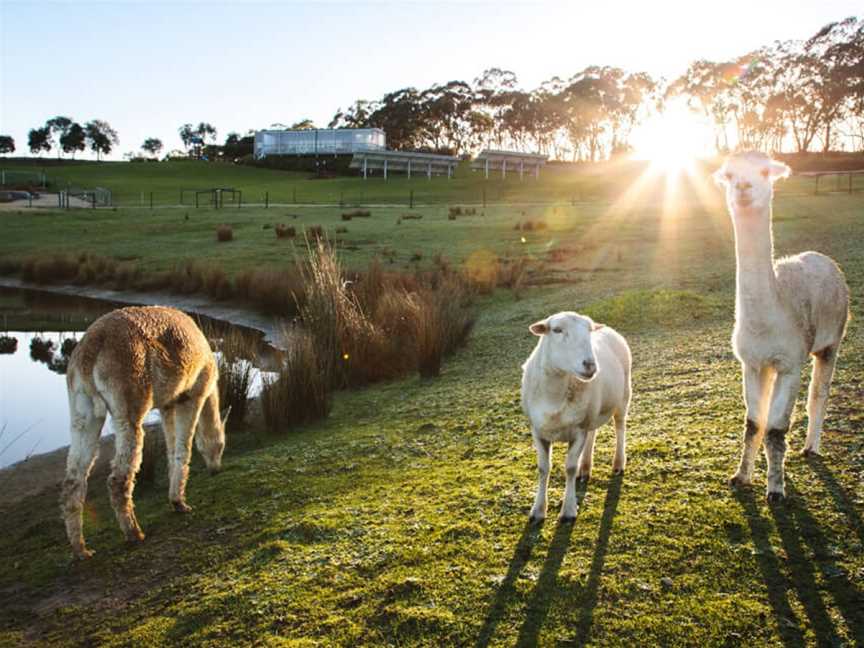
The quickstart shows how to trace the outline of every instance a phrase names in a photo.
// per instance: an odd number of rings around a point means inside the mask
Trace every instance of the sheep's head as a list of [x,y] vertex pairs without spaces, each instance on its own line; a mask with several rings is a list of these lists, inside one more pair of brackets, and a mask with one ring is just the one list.
[[603,325],[594,323],[589,317],[568,311],[558,313],[531,325],[529,329],[533,334],[543,338],[541,351],[544,364],[548,369],[565,372],[576,376],[579,380],[587,382],[593,379],[598,369],[592,338],[593,332],[603,327]]
[[225,429],[231,408],[227,408],[220,416],[218,409],[218,402],[214,402],[212,396],[205,405],[200,416],[195,436],[196,447],[204,460],[210,474],[218,473],[221,468],[221,460],[225,445]]
[[773,185],[776,180],[788,177],[791,171],[786,164],[773,160],[763,153],[754,151],[732,154],[714,174],[715,182],[725,189],[728,208],[733,215],[743,210],[759,212],[767,210],[773,197]]

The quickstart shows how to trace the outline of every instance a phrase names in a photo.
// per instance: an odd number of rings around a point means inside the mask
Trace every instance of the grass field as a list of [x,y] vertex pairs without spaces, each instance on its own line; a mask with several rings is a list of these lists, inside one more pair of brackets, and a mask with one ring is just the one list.
[[[52,165],[44,169],[53,192],[70,186],[74,189],[106,188],[112,190],[114,205],[129,207],[150,207],[151,193],[154,206],[174,206],[180,203],[182,190],[230,187],[242,190],[243,204],[264,204],[267,193],[271,204],[305,204],[360,205],[395,204],[408,206],[412,192],[415,204],[467,204],[541,202],[567,202],[614,198],[646,169],[646,162],[626,161],[579,165],[552,165],[542,170],[538,181],[527,176],[521,182],[517,173],[509,173],[505,181],[493,174],[487,182],[480,173],[473,173],[468,163],[461,163],[453,179],[416,177],[409,179],[403,175],[392,175],[386,182],[381,178],[342,177],[311,181],[309,173],[288,172],[233,164],[190,161],[175,161],[158,163],[101,162]],[[0,170],[6,170],[10,178],[35,177],[43,169],[33,165],[0,160]],[[812,193],[814,186],[813,178],[794,178],[779,190],[784,193]],[[826,178],[820,183],[821,191],[846,190],[846,180]],[[853,189],[864,190],[864,178],[856,177]],[[194,195],[186,194],[184,204],[194,206]],[[709,161],[706,168],[716,168],[716,162]],[[201,207],[209,198],[201,196]]]
[[[94,560],[72,563],[52,491],[24,501],[0,515],[0,645],[407,645],[788,646],[864,644],[864,336],[859,317],[851,321],[831,396],[821,459],[800,458],[806,419],[800,398],[787,467],[787,501],[772,507],[764,502],[764,460],[759,461],[755,488],[735,492],[725,483],[737,465],[744,417],[738,367],[729,345],[733,317],[734,257],[729,221],[714,191],[685,195],[676,209],[665,208],[662,195],[555,204],[541,209],[505,205],[449,222],[444,208],[421,210],[425,218],[394,225],[400,209],[373,209],[373,217],[342,223],[337,209],[302,208],[296,221],[348,226],[343,255],[350,265],[391,247],[401,268],[419,250],[424,262],[438,250],[461,264],[483,263],[489,254],[526,254],[543,262],[521,299],[502,289],[479,301],[480,316],[467,348],[451,357],[438,381],[408,379],[337,395],[331,418],[282,437],[266,436],[258,422],[229,439],[224,472],[209,479],[196,456],[188,490],[193,515],[175,516],[166,502],[166,474],[136,493],[139,519],[148,538],[140,548],[123,545],[100,475],[92,480],[85,527]],[[628,338],[635,357],[627,475],[611,477],[612,430],[600,431],[594,471],[575,524],[526,525],[536,480],[535,455],[519,404],[519,367],[535,342],[526,327],[540,316],[574,308],[617,328]],[[183,212],[124,210],[116,212],[4,215],[0,256],[73,249],[139,258],[139,262],[161,268],[183,253],[212,259],[234,270],[284,259],[291,247],[261,225],[283,221],[270,210]],[[860,315],[864,282],[860,195],[810,196],[787,188],[775,203],[775,244],[779,254],[816,248],[835,257],[848,275],[855,315]],[[562,450],[556,447],[549,509],[557,505],[563,489]],[[233,222],[237,240],[217,245],[215,223]],[[515,231],[512,224],[527,218],[546,220],[546,230]]]

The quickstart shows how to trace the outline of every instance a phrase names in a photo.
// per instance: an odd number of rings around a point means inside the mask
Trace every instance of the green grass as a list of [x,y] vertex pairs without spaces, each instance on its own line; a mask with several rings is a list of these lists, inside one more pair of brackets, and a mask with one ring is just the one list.
[[[862,442],[861,377],[864,370],[864,333],[857,318],[851,322],[834,383],[821,459],[808,461],[798,456],[807,424],[801,401],[791,435],[786,503],[770,508],[764,501],[764,460],[752,491],[733,492],[725,483],[737,465],[743,418],[739,369],[730,349],[735,262],[728,219],[717,202],[689,201],[674,217],[664,218],[661,203],[638,203],[626,208],[597,203],[547,216],[550,226],[523,245],[537,259],[560,247],[519,302],[502,290],[481,301],[479,321],[467,348],[451,357],[438,381],[413,378],[337,395],[331,418],[283,437],[266,436],[258,423],[229,439],[224,473],[209,479],[196,456],[188,490],[194,513],[183,517],[169,512],[164,468],[153,485],[136,492],[139,519],[148,537],[142,547],[125,547],[110,510],[102,476],[92,479],[85,532],[96,557],[85,564],[72,562],[57,511],[55,490],[27,500],[0,515],[0,644],[71,645],[474,645],[720,646],[727,645],[854,645],[864,643],[864,446]],[[628,471],[623,478],[611,477],[612,430],[600,431],[593,474],[574,525],[526,526],[536,480],[535,455],[519,404],[519,366],[535,342],[526,327],[542,315],[575,307],[625,333],[634,352],[634,397],[629,429]],[[280,257],[265,244],[251,245],[261,224],[241,225],[264,211],[232,219],[237,241],[217,246],[211,222],[186,239],[162,212],[97,213],[82,239],[97,252],[128,254],[136,244],[143,263],[169,264],[171,242],[235,268]],[[835,256],[848,275],[855,313],[860,313],[864,266],[860,197],[787,195],[777,198],[776,246],[779,254],[814,248]],[[348,222],[349,234],[372,238],[402,254],[438,249],[466,262],[478,248],[504,254],[520,234],[511,228],[523,208],[502,206],[499,211],[449,222],[443,211],[397,226],[377,208],[370,219]],[[63,248],[76,229],[56,214],[5,219],[0,254]],[[563,490],[562,447],[555,447],[550,507],[554,510]],[[334,225],[339,212],[321,210],[313,221]],[[127,234],[110,222],[122,218]]]
[[[403,175],[393,175],[386,181],[377,176],[366,180],[355,176],[309,181],[310,174],[275,170],[232,164],[189,161],[156,163],[97,162],[53,165],[45,167],[51,192],[70,186],[75,189],[109,188],[112,192],[115,205],[127,207],[149,207],[152,193],[154,206],[177,206],[181,199],[180,190],[208,189],[216,187],[229,187],[241,190],[244,204],[263,204],[267,192],[271,203],[288,204],[372,205],[393,203],[407,207],[413,191],[415,204],[473,204],[522,203],[577,202],[616,197],[647,167],[644,162],[612,162],[574,166],[550,166],[542,169],[539,180],[526,176],[521,182],[517,173],[509,174],[505,180],[494,174],[486,181],[481,173],[472,172],[468,163],[461,163],[453,179],[416,177],[409,179]],[[811,178],[793,178],[780,188],[781,192],[811,194],[816,182]],[[41,171],[39,166],[6,161],[1,167],[17,178]],[[845,182],[822,179],[821,191],[846,190]],[[855,178],[856,191],[864,190],[864,179]],[[717,168],[716,162],[709,162],[699,173]],[[183,202],[194,207],[194,196],[187,194]],[[201,207],[209,198],[201,196]]]

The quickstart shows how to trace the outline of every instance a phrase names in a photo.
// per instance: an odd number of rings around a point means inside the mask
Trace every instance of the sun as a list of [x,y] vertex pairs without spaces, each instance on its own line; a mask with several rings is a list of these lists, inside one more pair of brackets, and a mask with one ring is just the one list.
[[648,119],[633,133],[632,140],[634,151],[633,158],[649,161],[653,171],[660,173],[675,174],[690,170],[697,159],[711,155],[713,150],[713,134],[710,126],[705,120],[688,108],[684,102],[673,101],[667,105],[663,112],[654,115]]

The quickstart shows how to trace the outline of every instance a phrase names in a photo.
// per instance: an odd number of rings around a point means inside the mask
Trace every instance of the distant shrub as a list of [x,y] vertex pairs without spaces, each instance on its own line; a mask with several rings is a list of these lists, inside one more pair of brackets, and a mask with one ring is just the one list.
[[0,354],[14,354],[17,350],[18,342],[17,338],[10,336],[4,335],[0,335]]
[[353,218],[367,218],[371,217],[371,211],[358,209],[348,212],[342,214],[342,220],[350,220]]
[[217,241],[222,242],[227,242],[232,241],[234,237],[233,228],[231,225],[223,224],[218,226],[216,231],[217,237]]
[[348,228],[343,226],[342,226],[335,228],[335,233],[339,234],[343,234],[348,232]]
[[448,215],[448,220],[453,221],[455,221],[457,217],[456,214],[451,213],[449,214]]
[[296,228],[292,226],[288,226],[284,224],[277,224],[275,227],[275,234],[278,239],[294,238],[296,235]]
[[401,215],[401,219],[406,220],[419,220],[423,218],[423,214],[406,213]]
[[451,220],[455,220],[456,217],[462,215],[462,208],[459,206],[453,206],[449,207],[448,214]]

